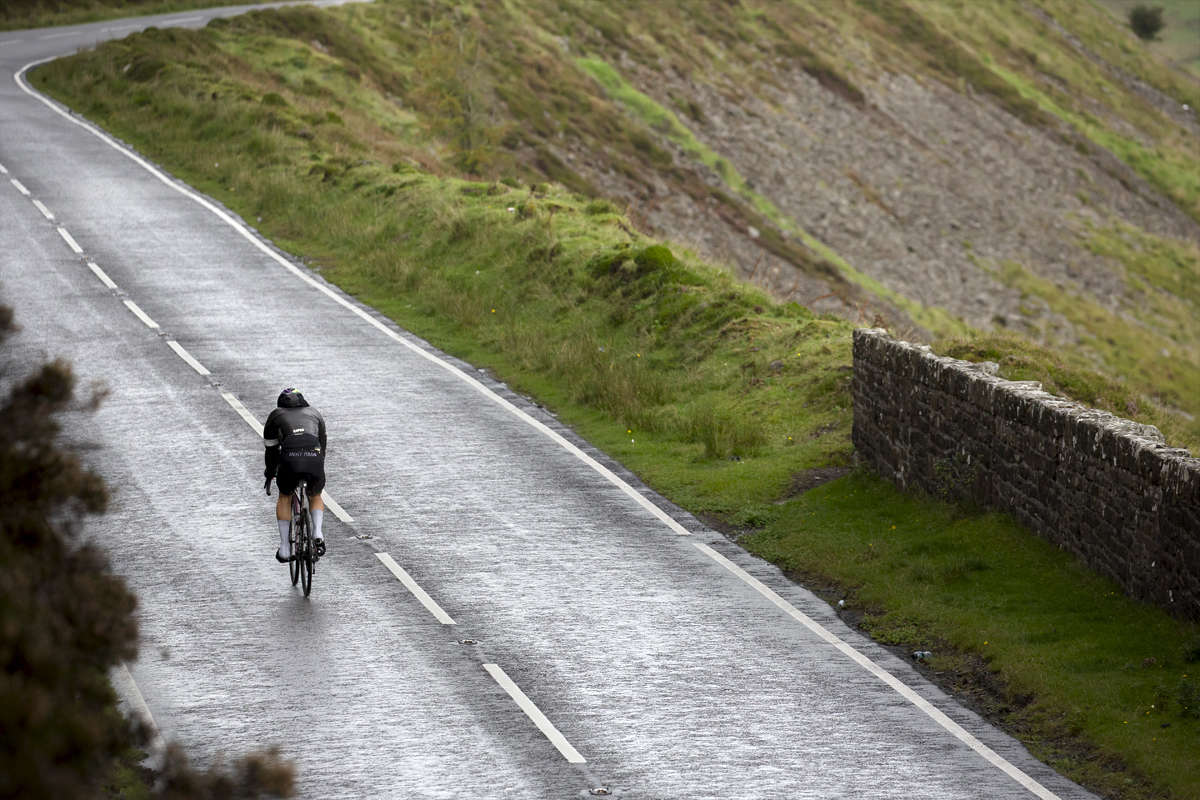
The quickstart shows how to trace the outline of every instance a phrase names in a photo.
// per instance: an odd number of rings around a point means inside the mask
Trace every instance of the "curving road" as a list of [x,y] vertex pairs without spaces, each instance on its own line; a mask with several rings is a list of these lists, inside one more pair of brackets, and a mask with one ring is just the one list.
[[[103,383],[112,394],[97,414],[70,418],[68,435],[116,489],[112,511],[88,526],[141,599],[142,656],[114,677],[131,707],[147,709],[165,738],[179,740],[203,761],[276,744],[297,764],[303,798],[584,798],[601,790],[626,798],[1084,798],[1093,796],[1029,757],[1024,748],[924,682],[909,666],[847,628],[826,604],[661,499],[535,406],[367,310],[265,243],[239,220],[31,92],[12,77],[27,64],[150,25],[196,25],[240,9],[220,9],[59,29],[0,33],[0,300],[14,307],[22,329],[9,348],[23,369],[52,354],[71,359],[82,384]],[[274,559],[273,503],[262,496],[259,424],[282,386],[299,384],[329,420],[329,490],[344,512],[326,517],[331,554],[319,564],[313,597],[302,599]]]

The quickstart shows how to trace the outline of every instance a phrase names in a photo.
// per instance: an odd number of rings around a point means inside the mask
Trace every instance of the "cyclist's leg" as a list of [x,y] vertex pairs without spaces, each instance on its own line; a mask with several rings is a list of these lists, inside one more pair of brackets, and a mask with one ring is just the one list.
[[292,556],[291,547],[288,539],[291,520],[291,495],[298,484],[299,476],[295,474],[288,459],[284,456],[280,461],[276,477],[277,490],[279,494],[276,505],[277,525],[281,543],[276,559],[284,563]]
[[313,524],[313,535],[317,543],[318,553],[323,555],[325,550],[322,528],[323,517],[325,508],[322,496],[322,492],[325,484],[325,478],[323,466],[323,455],[317,459],[315,464],[310,461],[307,468],[310,473],[310,482],[309,497],[310,513]]

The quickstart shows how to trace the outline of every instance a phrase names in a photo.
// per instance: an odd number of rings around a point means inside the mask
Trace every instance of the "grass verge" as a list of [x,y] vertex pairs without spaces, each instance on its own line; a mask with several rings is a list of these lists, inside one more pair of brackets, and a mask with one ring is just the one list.
[[[900,644],[936,643],[939,656],[973,666],[996,697],[1032,698],[998,721],[1029,740],[1067,774],[1116,796],[1143,797],[1195,794],[1185,778],[1197,752],[1196,726],[1171,706],[1162,746],[1113,732],[1112,718],[1144,715],[1144,675],[1162,675],[1168,695],[1192,673],[1173,671],[1195,626],[1179,626],[1157,611],[1096,588],[1095,579],[1031,535],[996,516],[964,515],[859,474],[790,500],[786,498],[815,471],[843,467],[850,462],[850,325],[778,303],[679,248],[644,237],[608,202],[562,186],[529,182],[521,172],[486,181],[455,179],[446,165],[422,154],[441,145],[408,107],[392,99],[414,77],[391,72],[389,59],[404,51],[371,27],[387,9],[349,8],[330,13],[302,10],[259,13],[197,31],[149,31],[39,68],[31,80],[241,214],[334,282],[448,352],[484,367],[538,400],[673,501],[730,529],[758,529],[749,546],[797,573],[818,575],[872,610],[862,621],[877,637]],[[1094,643],[1091,653],[1130,639],[1140,653],[1143,631],[1155,631],[1158,673],[1046,657],[1027,670],[986,665],[1023,663],[1046,624]],[[965,596],[993,578],[1016,600],[1004,607],[1006,636],[972,639],[968,632],[998,616],[982,607],[958,618],[934,606],[957,575]],[[932,544],[947,539],[945,552],[889,551],[886,567],[848,545],[867,535],[891,536],[890,524]],[[1078,583],[1101,605],[1085,632],[1060,603],[1024,604],[1054,585],[1067,598]],[[930,573],[925,606],[913,606],[914,580],[899,579],[924,564]],[[1100,707],[1080,703],[1099,672],[1109,690]],[[439,52],[416,52],[417,69],[437,76]],[[959,532],[972,532],[972,553],[955,562]],[[465,127],[442,126],[445,136],[474,137],[477,128]]]
[[846,617],[884,644],[895,645],[905,653],[928,650],[934,654],[921,670],[965,703],[998,722],[1024,742],[1035,756],[1107,797],[1200,797],[1200,773],[1193,768],[1200,749],[1200,722],[1193,710],[1200,683],[1200,626],[1173,622],[1163,612],[1124,598],[1118,588],[1005,517],[897,494],[888,483],[857,471],[849,477],[815,489],[778,507],[762,530],[740,539],[751,551],[778,564],[832,602],[847,600]]

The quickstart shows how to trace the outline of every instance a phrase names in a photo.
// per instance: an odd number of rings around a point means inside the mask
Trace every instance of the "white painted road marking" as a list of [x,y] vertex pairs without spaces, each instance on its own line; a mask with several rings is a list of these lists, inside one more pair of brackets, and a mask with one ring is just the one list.
[[321,495],[323,501],[326,507],[337,517],[343,522],[348,524],[353,522],[353,518],[329,495],[323,491]]
[[64,227],[58,227],[57,230],[66,243],[70,246],[73,251],[78,254],[82,254],[83,250],[70,234],[67,231]]
[[192,356],[176,341],[168,339],[167,344],[173,350],[188,364],[198,373],[203,376],[211,375],[210,371],[206,368]]
[[9,39],[11,40],[0,41],[0,47],[11,44],[19,43],[24,40],[18,39]]
[[221,395],[226,401],[255,431],[259,438],[263,438],[263,424],[258,421],[233,394],[226,392],[222,392]]
[[[263,436],[263,424],[258,421],[233,394],[226,392],[221,392],[222,397],[255,432],[261,440]],[[353,523],[353,519],[326,491],[322,491],[322,499],[326,506],[338,519],[347,524]]]
[[104,284],[108,288],[115,291],[118,287],[96,263],[90,261],[86,264],[93,272]]
[[344,298],[307,274],[271,248],[227,213],[202,196],[176,181],[131,150],[118,143],[102,131],[84,120],[76,118],[30,87],[23,79],[23,74],[30,68],[58,57],[51,57],[28,63],[14,74],[14,79],[22,90],[74,124],[84,128],[113,148],[144,168],[170,188],[190,198],[216,215],[262,252],[301,279],[408,349],[466,383],[489,399],[541,432],[589,466],[676,533],[682,535],[690,535],[685,528],[627,483],[555,431],[498,395],[477,379],[408,340],[358,306]]
[[68,32],[46,35],[39,37],[39,40],[48,40],[60,38],[77,36],[81,35],[82,31],[72,31]]
[[32,202],[45,217],[49,220],[54,220],[55,218],[54,214],[40,201],[33,198]]
[[486,662],[483,667],[510,696],[546,737],[570,763],[577,764],[587,763],[581,755],[498,665]]
[[165,20],[157,24],[164,27],[180,25],[192,22],[200,21],[205,18],[201,16],[190,17],[177,19]]
[[456,625],[455,621],[424,591],[406,571],[395,562],[388,553],[376,553],[377,557],[393,574],[439,622],[445,625]]
[[1035,795],[1044,800],[1062,800],[991,749],[908,686],[814,620],[797,609],[783,598],[732,562],[707,545],[697,542],[692,544],[749,585],[782,610],[828,643],[834,646],[896,691],[957,738],[999,769],[1007,774]]
[[7,175],[8,171],[6,167],[5,168],[3,164],[0,164],[0,175]]
[[151,733],[150,747],[152,757],[161,756],[165,751],[165,743],[144,698],[126,665],[123,661],[111,671],[111,676],[118,692],[128,704],[133,715],[139,718],[147,726]]
[[153,329],[158,329],[160,326],[140,309],[132,300],[125,299],[123,302],[139,319],[149,327]]
[[11,178],[10,181],[14,187],[16,187],[21,194],[25,196],[30,196],[30,192],[21,182],[14,178]]

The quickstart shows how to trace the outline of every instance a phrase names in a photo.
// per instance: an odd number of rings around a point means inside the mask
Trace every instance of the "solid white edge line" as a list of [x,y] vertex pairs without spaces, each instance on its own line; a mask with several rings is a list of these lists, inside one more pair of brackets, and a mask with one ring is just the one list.
[[135,153],[119,144],[105,133],[87,121],[77,118],[28,86],[22,75],[31,68],[58,57],[52,57],[30,62],[14,74],[14,79],[23,92],[40,101],[56,113],[87,130],[113,148],[144,168],[170,188],[188,197],[213,213],[266,255],[274,260],[294,275],[416,354],[447,371],[548,437],[589,466],[676,533],[682,535],[691,535],[685,528],[626,482],[589,456],[558,433],[498,395],[480,381],[411,342],[365,311],[314,279],[271,248],[229,214],[189,188],[179,183]]
[[30,196],[31,193],[29,191],[20,181],[15,178],[10,178],[10,182],[22,195],[26,196]]
[[725,557],[704,543],[692,541],[693,545],[745,582],[790,616],[821,638],[835,647],[896,691],[962,742],[1038,797],[1044,800],[1062,800],[1059,797],[998,754],[908,686],[820,624],[794,607],[790,603]]
[[455,625],[456,623],[415,581],[405,570],[396,563],[388,553],[375,553],[377,557],[426,609],[441,623],[445,625]]
[[203,376],[207,376],[211,374],[209,370],[202,365],[199,361],[192,356],[176,341],[172,340],[167,341],[168,346],[199,374]]
[[165,751],[165,744],[158,727],[143,696],[125,663],[121,662],[110,671],[118,693],[129,705],[132,714],[138,717],[149,729],[151,733],[150,749],[152,757],[159,755]]
[[91,270],[104,284],[107,288],[115,290],[119,287],[109,277],[96,263],[90,261],[86,264]]
[[156,329],[161,327],[143,311],[131,300],[127,299],[123,302],[142,322],[152,329]]
[[32,202],[45,217],[49,220],[54,220],[55,218],[54,214],[39,200],[33,198]]
[[[233,394],[226,392],[220,392],[221,396],[255,432],[260,439],[263,437],[263,424],[258,421]],[[349,524],[354,522],[353,518],[326,491],[322,491],[322,498],[327,508],[344,523]]]
[[496,663],[484,663],[483,667],[508,694],[546,737],[559,751],[569,763],[578,764],[586,763],[586,759],[577,751],[538,708]]
[[78,254],[82,254],[83,250],[79,245],[64,227],[59,226],[57,229],[60,235],[73,251]]

